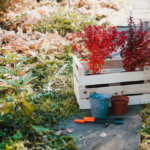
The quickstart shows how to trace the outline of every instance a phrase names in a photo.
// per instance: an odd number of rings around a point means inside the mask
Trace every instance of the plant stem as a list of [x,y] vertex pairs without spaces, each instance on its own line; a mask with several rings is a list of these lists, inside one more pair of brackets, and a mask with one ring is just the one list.
[[15,108],[15,112],[13,116],[13,127],[16,132],[17,130],[15,124],[15,119],[16,107]]

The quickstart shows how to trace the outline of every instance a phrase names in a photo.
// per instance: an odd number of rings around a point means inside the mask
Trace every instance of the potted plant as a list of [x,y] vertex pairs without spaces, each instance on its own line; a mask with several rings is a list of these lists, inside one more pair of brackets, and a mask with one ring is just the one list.
[[[77,35],[80,39],[80,44],[77,43],[73,44],[74,51],[77,55],[85,60],[87,60],[84,58],[87,58],[88,62],[89,70],[92,71],[91,74],[99,74],[101,71],[102,67],[104,64],[104,60],[108,57],[111,59],[110,53],[111,55],[113,52],[117,52],[117,50],[119,47],[119,46],[123,40],[121,40],[119,39],[124,37],[120,36],[119,38],[119,32],[118,32],[116,27],[114,26],[112,27],[107,25],[109,24],[106,23],[102,26],[90,25],[86,27],[85,25],[83,31],[77,33]],[[81,41],[82,43],[82,47],[84,44],[85,49],[83,51],[81,48]],[[85,56],[86,54],[86,57]]]
[[[120,45],[121,47],[121,51],[120,56],[122,57],[124,65],[125,70],[128,71],[135,71],[136,66],[137,67],[140,67],[146,65],[150,66],[150,50],[148,49],[148,45],[150,41],[150,39],[148,35],[148,33],[144,28],[142,21],[140,19],[140,25],[138,30],[134,23],[132,18],[131,15],[129,19],[129,23],[128,25],[129,29],[125,32],[123,32],[119,35],[124,38],[124,42],[121,41]],[[121,37],[120,39],[122,39]]]
[[[126,71],[135,71],[135,69],[136,67],[143,68],[145,64],[146,65],[149,66],[150,64],[150,50],[148,49],[148,45],[150,41],[148,34],[148,33],[144,28],[142,21],[140,19],[140,24],[138,30],[134,23],[131,15],[130,15],[128,27],[130,28],[125,32],[121,32],[120,35],[121,38],[119,39],[124,39],[124,42],[121,41],[120,45],[121,47],[121,51],[120,56],[122,57],[124,66],[122,67],[124,67]],[[139,84],[144,82],[142,81],[138,81],[140,82],[135,81],[137,82],[129,82],[131,83],[124,82],[126,83],[121,83],[121,85],[134,84]]]

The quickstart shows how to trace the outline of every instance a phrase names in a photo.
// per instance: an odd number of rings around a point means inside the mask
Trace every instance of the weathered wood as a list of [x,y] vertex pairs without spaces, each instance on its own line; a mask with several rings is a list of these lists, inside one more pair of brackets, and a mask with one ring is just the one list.
[[80,62],[79,61],[76,56],[73,56],[73,60],[76,66],[77,66],[77,70],[79,71],[79,75],[84,76],[84,69]]
[[[144,94],[144,95],[130,96],[129,97],[129,101],[128,105],[132,105],[145,104],[150,103],[150,94]],[[79,101],[80,109],[91,109],[89,99],[80,99]],[[111,103],[110,101],[109,107],[111,107]]]
[[116,95],[131,94],[146,93],[150,93],[150,83],[146,83],[148,84],[139,84],[133,85],[117,86],[102,87],[100,88],[87,88],[83,90],[80,90],[80,98],[88,98],[89,96],[90,95],[94,93],[95,92],[99,93],[103,93],[111,95]]
[[78,71],[75,63],[73,63],[73,73],[76,77],[79,82],[79,71]]
[[[123,63],[122,63],[122,59],[117,59],[117,60],[106,60],[104,61],[104,66],[103,66],[103,69],[118,69],[118,68],[123,68]],[[86,72],[88,70],[88,63],[85,61],[84,62],[81,62],[81,64],[84,68]],[[79,61],[79,60],[78,60]],[[79,63],[80,63],[80,62]]]
[[74,92],[76,96],[78,102],[79,104],[79,98],[80,100],[79,93],[79,85],[77,80],[75,76],[74,77]]
[[135,81],[146,80],[150,79],[150,70],[146,71],[139,71],[127,72],[117,73],[103,74],[97,75],[83,76],[79,76],[79,84],[80,86],[91,85],[102,84],[117,83],[122,82]]

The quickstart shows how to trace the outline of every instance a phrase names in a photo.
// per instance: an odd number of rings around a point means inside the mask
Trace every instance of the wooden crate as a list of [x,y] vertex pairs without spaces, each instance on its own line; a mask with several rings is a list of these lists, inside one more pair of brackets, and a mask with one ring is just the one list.
[[[126,72],[123,68],[123,64],[121,59],[111,60],[106,60],[103,68],[103,73],[98,75],[85,75],[85,73],[88,69],[88,67],[87,62],[80,62],[75,55],[73,58],[73,63],[74,83],[74,91],[78,102],[81,109],[90,109],[89,97],[93,92],[102,93],[113,95],[130,95],[129,98],[130,98],[129,105],[143,104],[148,103],[150,102],[150,83],[146,81],[150,79],[150,70],[145,70],[141,68],[137,68],[137,70],[132,72]],[[124,85],[120,85],[121,82],[139,81],[144,79],[144,83],[140,84]],[[94,85],[97,85],[94,89],[89,87]],[[107,84],[110,86],[104,87],[103,88],[103,84]],[[130,94],[135,94],[133,95]]]

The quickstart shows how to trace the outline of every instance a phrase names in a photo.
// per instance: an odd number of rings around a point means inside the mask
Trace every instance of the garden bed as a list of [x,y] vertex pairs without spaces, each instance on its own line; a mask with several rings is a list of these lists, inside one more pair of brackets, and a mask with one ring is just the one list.
[[[74,91],[78,102],[81,109],[90,109],[89,97],[93,92],[104,93],[112,95],[130,95],[129,98],[130,98],[129,105],[144,104],[149,103],[150,101],[150,92],[149,87],[150,89],[150,83],[146,80],[150,80],[150,70],[145,70],[142,68],[137,68],[136,71],[130,72],[125,72],[123,68],[123,64],[121,59],[111,60],[105,60],[105,64],[103,68],[102,73],[97,75],[86,75],[85,72],[87,72],[88,68],[87,62],[80,62],[75,55],[73,58],[73,63],[74,83]],[[121,85],[122,82],[132,82],[131,84],[127,85]],[[144,82],[138,83],[133,83],[133,81],[142,81],[140,80],[144,80]]]

